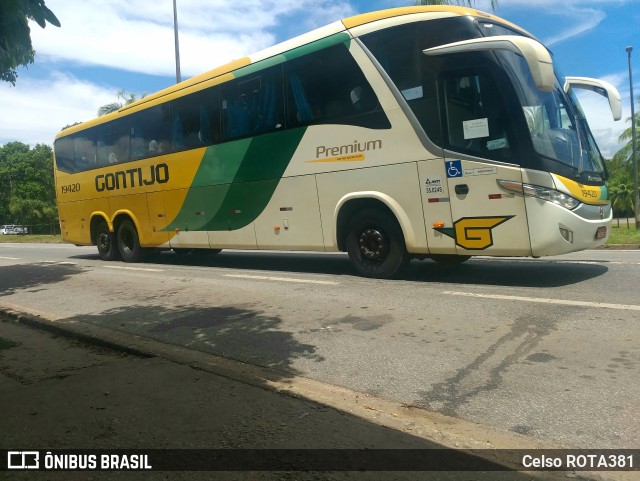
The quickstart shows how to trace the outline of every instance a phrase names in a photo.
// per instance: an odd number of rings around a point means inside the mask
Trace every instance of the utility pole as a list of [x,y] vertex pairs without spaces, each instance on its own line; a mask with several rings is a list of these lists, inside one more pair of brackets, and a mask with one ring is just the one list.
[[637,147],[636,140],[636,124],[634,103],[635,101],[633,91],[632,69],[631,54],[633,47],[629,46],[625,48],[628,55],[628,61],[631,104],[631,115],[632,151],[632,157],[634,186],[633,199],[634,213],[636,229],[640,232],[640,207],[639,192],[638,169]]
[[179,47],[178,26],[177,13],[176,0],[173,0],[174,25],[175,47],[176,74],[176,83],[180,83],[181,81],[180,62]]

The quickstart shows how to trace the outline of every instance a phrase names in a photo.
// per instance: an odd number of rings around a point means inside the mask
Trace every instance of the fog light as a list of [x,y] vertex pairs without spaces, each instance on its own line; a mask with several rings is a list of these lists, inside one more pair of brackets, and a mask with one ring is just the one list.
[[573,243],[573,233],[571,230],[564,228],[560,227],[559,229],[562,236],[567,242],[572,243]]

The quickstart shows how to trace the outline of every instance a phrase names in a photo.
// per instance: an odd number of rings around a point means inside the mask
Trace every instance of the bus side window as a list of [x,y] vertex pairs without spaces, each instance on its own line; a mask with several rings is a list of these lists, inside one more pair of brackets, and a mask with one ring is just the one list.
[[220,126],[219,87],[214,87],[187,96],[172,102],[171,111],[171,129],[172,147],[174,151],[186,150],[215,144],[220,141]]
[[465,74],[449,75],[443,78],[442,82],[443,108],[443,122],[446,144],[451,149],[498,160],[510,158],[510,145],[507,125],[509,116],[496,83],[490,75],[482,74]]
[[66,136],[55,141],[55,155],[57,168],[62,171],[70,173],[74,171],[74,143],[73,136]]
[[[285,82],[287,106],[287,127],[295,127],[303,125],[332,123],[337,124],[357,125],[374,128],[388,128],[386,117],[380,110],[378,98],[359,67],[344,44],[340,44],[285,62]],[[376,116],[366,115],[377,111],[382,115],[383,122],[376,122]]]
[[164,154],[168,152],[170,136],[170,127],[169,104],[163,104],[136,113],[131,116],[131,143],[130,147],[132,159],[139,159],[151,157]]
[[88,170],[96,167],[96,144],[92,128],[83,132],[74,135],[74,170],[77,172]]
[[55,141],[54,147],[55,149],[55,156],[57,169],[64,172],[71,173],[74,171],[74,142],[73,135],[69,136],[63,137]]
[[243,77],[224,84],[222,90],[223,140],[229,140],[268,133],[282,128],[284,123],[284,104],[282,96],[282,68],[278,65],[261,71],[249,78]]
[[97,128],[97,139],[98,161],[99,166],[102,166],[129,161],[130,117],[115,120],[102,125]]

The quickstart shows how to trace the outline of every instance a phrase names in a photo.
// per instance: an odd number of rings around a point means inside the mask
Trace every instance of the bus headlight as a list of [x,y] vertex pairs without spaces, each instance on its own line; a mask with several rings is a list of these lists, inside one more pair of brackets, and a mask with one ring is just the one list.
[[498,185],[502,188],[508,191],[539,198],[543,200],[557,204],[569,210],[573,210],[580,205],[580,201],[564,193],[551,188],[522,183],[513,181],[497,180]]

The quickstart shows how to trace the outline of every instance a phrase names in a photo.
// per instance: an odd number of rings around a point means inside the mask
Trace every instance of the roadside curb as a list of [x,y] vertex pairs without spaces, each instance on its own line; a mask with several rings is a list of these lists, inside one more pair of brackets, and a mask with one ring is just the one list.
[[[148,358],[155,357],[187,366],[281,395],[310,401],[334,409],[339,412],[359,417],[367,421],[436,443],[447,448],[463,450],[504,449],[562,449],[567,447],[547,441],[536,439],[516,433],[429,411],[420,406],[403,404],[287,373],[252,365],[179,346],[171,345],[139,336],[80,322],[53,321],[35,315],[18,312],[0,305],[0,322],[14,322],[93,345]],[[630,473],[556,472],[541,472],[528,472],[532,479],[557,480],[572,477],[587,480],[631,481]],[[509,466],[509,461],[500,458],[499,453],[491,455],[490,461]]]

